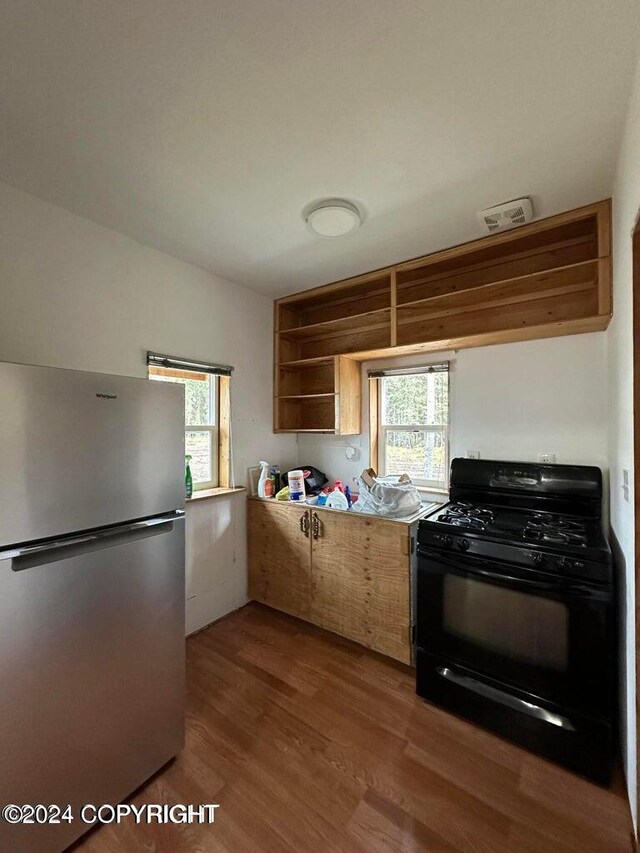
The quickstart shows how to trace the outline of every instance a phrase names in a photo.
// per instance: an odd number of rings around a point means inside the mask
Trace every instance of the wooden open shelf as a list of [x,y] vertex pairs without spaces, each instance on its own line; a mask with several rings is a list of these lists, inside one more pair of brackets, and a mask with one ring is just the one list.
[[332,394],[336,391],[334,358],[327,358],[320,361],[315,360],[309,363],[297,363],[276,366],[276,383],[280,397],[319,394]]
[[[360,425],[354,409],[345,415],[345,402],[361,384],[357,362],[373,358],[501,343],[602,330],[607,327],[611,314],[610,200],[600,202],[365,275],[288,296],[275,302],[275,423],[277,431],[327,431],[342,433]],[[330,394],[335,394],[335,419],[330,426]]]
[[274,404],[275,432],[323,432],[337,434],[358,434],[361,430],[361,410],[360,366],[358,362],[343,356],[277,365],[275,374],[277,393]]
[[347,354],[373,348],[386,347],[391,346],[391,308],[386,308],[320,322],[304,326],[294,327],[277,333],[281,361],[287,362],[312,358]]
[[295,431],[318,430],[329,432],[335,432],[335,413],[336,399],[334,394],[321,397],[306,396],[277,398],[279,423],[287,424],[286,429]]
[[337,288],[331,285],[306,292],[289,298],[286,304],[279,308],[276,318],[277,324],[276,329],[281,332],[301,327],[311,326],[335,320],[342,320],[392,307],[390,289],[391,275],[390,271],[380,271],[375,273],[358,277],[342,284]]
[[279,332],[281,339],[295,341],[316,340],[348,334],[352,334],[369,329],[388,329],[390,325],[391,308],[386,308],[323,321],[308,325],[292,328]]

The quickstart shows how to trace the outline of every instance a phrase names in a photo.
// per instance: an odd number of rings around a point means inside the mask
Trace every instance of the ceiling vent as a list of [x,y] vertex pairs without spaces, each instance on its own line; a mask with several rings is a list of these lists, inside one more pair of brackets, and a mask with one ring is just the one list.
[[533,207],[530,197],[522,197],[483,210],[478,213],[478,219],[486,230],[491,233],[501,231],[530,222],[533,217]]

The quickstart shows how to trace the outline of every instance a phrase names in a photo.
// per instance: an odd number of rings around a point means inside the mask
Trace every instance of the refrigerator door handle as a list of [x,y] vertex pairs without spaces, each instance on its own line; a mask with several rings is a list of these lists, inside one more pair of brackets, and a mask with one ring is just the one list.
[[13,560],[12,569],[17,571],[43,564],[69,558],[76,555],[121,544],[125,541],[163,533],[172,530],[174,522],[184,518],[184,511],[179,510],[169,514],[113,527],[77,536],[73,536],[22,547],[0,550],[0,561]]

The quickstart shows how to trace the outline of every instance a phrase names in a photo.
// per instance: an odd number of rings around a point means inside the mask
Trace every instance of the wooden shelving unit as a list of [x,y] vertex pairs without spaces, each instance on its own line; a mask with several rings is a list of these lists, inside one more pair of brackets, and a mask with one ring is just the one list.
[[357,363],[370,358],[469,347],[602,330],[606,328],[611,316],[610,200],[606,200],[482,239],[350,279],[303,292],[275,301],[275,429],[279,432],[327,432],[343,434],[360,431],[360,371]]
[[276,365],[275,380],[277,392],[274,404],[275,432],[303,432],[345,434],[358,434],[361,430],[361,404],[360,367],[358,361],[342,356],[334,356]]

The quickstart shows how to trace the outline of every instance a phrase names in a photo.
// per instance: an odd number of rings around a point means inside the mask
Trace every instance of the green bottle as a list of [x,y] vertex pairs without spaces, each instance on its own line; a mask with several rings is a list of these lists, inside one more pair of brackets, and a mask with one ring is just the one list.
[[189,462],[193,459],[191,455],[186,455],[185,458],[186,462],[185,473],[185,484],[186,498],[188,499],[192,497],[193,491],[193,483],[191,471]]

